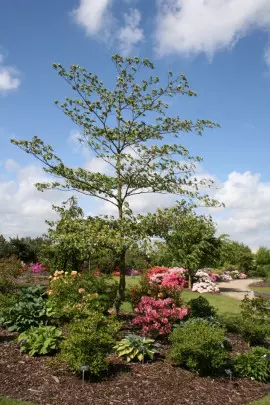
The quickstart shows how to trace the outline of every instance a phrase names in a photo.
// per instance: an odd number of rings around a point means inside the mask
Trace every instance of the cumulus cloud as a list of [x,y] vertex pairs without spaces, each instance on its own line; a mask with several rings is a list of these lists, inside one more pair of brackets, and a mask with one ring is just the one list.
[[[0,179],[0,232],[6,236],[39,236],[47,230],[45,219],[54,219],[58,216],[52,209],[52,204],[60,205],[62,201],[70,197],[70,193],[54,190],[42,192],[37,191],[34,185],[37,182],[50,181],[40,167],[33,165],[21,167],[11,158],[2,163],[1,169],[2,175]],[[254,250],[263,245],[270,247],[270,183],[263,182],[260,175],[248,171],[243,173],[231,172],[225,182],[217,182],[216,188],[213,189],[213,197],[226,204],[224,209],[212,209],[211,213],[217,224],[219,234],[225,233],[230,235],[231,239],[248,244]],[[168,207],[173,205],[178,198],[172,195],[143,194],[131,197],[129,202],[135,213],[153,212],[160,207]],[[97,200],[87,198],[87,208],[90,204],[92,215],[103,214],[116,214],[115,207],[107,202],[96,205]],[[99,160],[92,158],[84,165],[91,171],[109,174],[110,166]],[[80,202],[83,206],[86,202],[81,198]],[[202,174],[207,178],[207,173]],[[13,179],[9,181],[11,174]]]
[[[178,53],[186,55],[204,53],[211,57],[217,51],[233,47],[239,39],[246,35],[252,30],[257,29],[270,30],[270,4],[269,0],[174,0],[157,0],[158,8],[156,35],[157,46],[158,52],[162,55],[173,53]],[[269,64],[269,49],[265,54],[265,60]]]
[[85,168],[91,172],[96,173],[106,174],[110,174],[111,168],[111,167],[108,163],[101,159],[96,157],[93,158],[86,162],[85,167]]
[[[101,40],[115,44],[119,49],[123,56],[127,56],[133,50],[134,46],[143,40],[144,34],[143,30],[140,26],[141,20],[141,14],[137,8],[129,8],[129,12],[123,12],[122,16],[124,21],[124,25],[121,25],[120,21],[116,19],[112,11],[113,0],[80,0],[79,6],[71,12],[75,22],[83,28],[88,36],[98,36]],[[128,5],[129,5],[129,2],[124,2]]]
[[0,92],[4,93],[12,90],[16,90],[20,85],[20,74],[18,70],[13,67],[9,66],[4,63],[5,59],[4,55],[0,54]]
[[8,181],[0,180],[0,233],[6,237],[23,236],[38,236],[45,232],[47,228],[45,221],[47,219],[54,219],[58,216],[52,209],[52,204],[60,205],[62,201],[69,197],[66,193],[62,193],[56,190],[41,192],[37,191],[34,185],[35,183],[49,180],[40,167],[33,165],[22,168],[14,161],[10,159],[5,162],[4,166],[6,170],[14,172],[14,179]]
[[142,28],[140,28],[141,17],[141,13],[136,9],[130,9],[129,13],[124,15],[125,25],[120,28],[118,37],[120,41],[120,49],[122,56],[126,56],[130,54],[134,47],[136,45],[144,39],[144,32]]
[[99,33],[103,29],[111,25],[113,17],[110,11],[110,7],[112,3],[112,0],[80,0],[79,7],[73,10],[72,12],[75,22],[83,27],[88,35],[95,35]]
[[256,174],[248,171],[243,173],[234,172],[230,173],[227,180],[223,183],[219,185],[219,189],[214,196],[225,204],[225,208],[216,217],[219,233],[227,233],[233,239],[246,243],[254,249],[262,245],[270,246],[270,183],[262,182],[260,174]]

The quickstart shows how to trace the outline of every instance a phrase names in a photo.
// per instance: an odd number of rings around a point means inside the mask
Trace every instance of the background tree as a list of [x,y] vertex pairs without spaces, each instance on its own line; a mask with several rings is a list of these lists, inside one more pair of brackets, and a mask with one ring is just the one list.
[[29,237],[25,237],[21,238],[18,237],[14,238],[10,238],[9,245],[10,245],[10,249],[13,255],[14,255],[19,259],[25,262],[26,263],[32,262],[36,262],[38,259],[39,254],[44,241],[42,237],[33,238]]
[[189,287],[191,287],[194,274],[199,268],[215,266],[217,260],[218,262],[221,239],[215,236],[216,232],[216,228],[211,217],[200,215],[196,215],[191,209],[187,209],[180,206],[176,206],[171,209],[163,210],[159,210],[157,215],[153,214],[148,216],[149,222],[153,221],[150,227],[152,230],[152,236],[162,238],[156,244],[153,256],[153,261],[157,264],[171,266],[181,266],[188,269],[189,279]]
[[12,253],[11,251],[11,247],[9,243],[2,234],[1,236],[0,234],[0,259],[10,257]]
[[[204,196],[200,194],[200,186],[211,186],[208,180],[197,180],[194,174],[198,163],[203,158],[191,156],[188,150],[180,143],[179,138],[183,133],[194,132],[201,135],[205,128],[212,128],[217,125],[208,120],[184,120],[181,116],[171,117],[167,116],[166,111],[168,107],[167,100],[178,95],[192,97],[197,95],[189,87],[187,80],[183,74],[175,76],[169,71],[164,85],[159,84],[160,78],[149,75],[141,80],[143,69],[153,70],[154,66],[148,59],[130,58],[123,59],[120,55],[113,55],[112,60],[116,69],[116,82],[113,89],[108,89],[96,75],[77,65],[72,65],[67,72],[61,64],[53,64],[57,72],[76,93],[76,98],[67,98],[60,106],[64,113],[83,129],[80,142],[91,151],[93,155],[107,163],[110,168],[110,174],[93,173],[86,169],[69,167],[54,152],[52,146],[46,144],[36,136],[32,141],[20,141],[13,139],[12,142],[41,161],[45,171],[60,180],[49,183],[36,185],[40,191],[53,187],[62,190],[73,190],[110,203],[117,209],[118,216],[112,227],[117,227],[119,267],[121,272],[116,308],[119,308],[124,297],[125,285],[126,237],[131,225],[126,219],[132,214],[127,200],[133,196],[149,193],[174,194],[184,198],[202,200]],[[204,195],[205,201],[209,202]]]
[[269,280],[270,280],[270,249],[269,249],[265,247],[260,247],[256,253],[255,256],[256,269],[253,273],[258,276],[263,277]]
[[0,258],[6,258],[12,256],[16,256],[20,260],[26,263],[33,262],[37,262],[39,254],[44,241],[42,237],[33,238],[29,237],[18,238],[20,237],[13,238],[9,238],[9,240],[6,240],[3,235],[0,235]]
[[255,256],[256,264],[259,266],[270,265],[270,249],[269,249],[265,247],[260,247],[256,253]]
[[238,242],[229,240],[230,239],[223,239],[220,248],[220,254],[219,267],[229,267],[231,266],[236,268],[247,273],[254,268],[254,256],[251,250],[248,246]]

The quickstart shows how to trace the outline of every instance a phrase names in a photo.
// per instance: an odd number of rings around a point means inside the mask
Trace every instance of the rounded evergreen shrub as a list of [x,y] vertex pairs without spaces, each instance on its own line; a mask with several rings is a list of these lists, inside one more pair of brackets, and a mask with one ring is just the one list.
[[209,301],[204,297],[203,296],[199,296],[198,298],[193,299],[188,302],[188,306],[190,309],[190,317],[195,318],[208,318],[215,317],[216,315],[216,311],[214,307],[210,305]]
[[97,312],[93,312],[85,319],[76,321],[69,325],[67,332],[67,335],[61,346],[61,356],[64,361],[66,361],[72,370],[79,372],[82,366],[88,366],[90,376],[97,377],[106,371],[108,366],[107,357],[108,354],[116,343],[116,337],[120,329],[121,324],[114,317],[107,317]]
[[201,375],[205,375],[214,374],[220,371],[226,364],[228,360],[228,355],[229,341],[226,339],[224,329],[211,325],[208,321],[201,319],[192,319],[182,325],[175,328],[170,337],[170,339],[172,346],[169,357],[173,362],[174,364],[185,367],[192,371],[196,371]]

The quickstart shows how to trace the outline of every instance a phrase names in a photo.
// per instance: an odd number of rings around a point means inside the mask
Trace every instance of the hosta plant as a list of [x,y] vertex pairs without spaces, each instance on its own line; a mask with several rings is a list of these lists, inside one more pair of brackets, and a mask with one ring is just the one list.
[[33,327],[29,329],[25,332],[21,333],[18,338],[18,342],[20,347],[20,351],[24,353],[25,352],[31,356],[38,355],[44,355],[48,354],[57,350],[60,342],[62,338],[62,334],[61,330],[53,326],[41,326],[39,327]]
[[43,324],[46,320],[46,304],[45,295],[43,289],[39,287],[22,288],[16,296],[16,303],[15,303],[7,309],[1,318],[1,324],[6,327],[11,331],[15,331],[22,332],[28,329],[33,326],[39,326]]
[[119,356],[124,358],[127,362],[136,361],[144,362],[147,357],[153,360],[156,353],[158,353],[158,344],[152,339],[135,335],[128,335],[113,347]]

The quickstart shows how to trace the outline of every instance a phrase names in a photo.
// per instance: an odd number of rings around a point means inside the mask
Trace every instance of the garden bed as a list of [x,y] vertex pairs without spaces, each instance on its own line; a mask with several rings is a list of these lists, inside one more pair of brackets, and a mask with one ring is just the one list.
[[[270,386],[246,379],[236,379],[232,381],[227,378],[201,378],[192,373],[181,368],[172,366],[170,362],[163,359],[151,364],[128,364],[116,358],[111,358],[112,363],[111,372],[107,377],[100,382],[86,382],[83,387],[81,380],[67,370],[65,366],[54,365],[51,357],[35,358],[20,353],[14,341],[9,340],[13,335],[0,330],[1,341],[0,346],[1,353],[0,364],[0,395],[31,401],[36,404],[49,405],[77,405],[81,404],[102,405],[124,404],[135,405],[181,405],[187,404],[191,405],[206,404],[218,405],[222,404],[245,405],[252,401],[263,397],[270,393]],[[238,352],[248,350],[247,345],[238,336],[230,335],[234,350]]]

